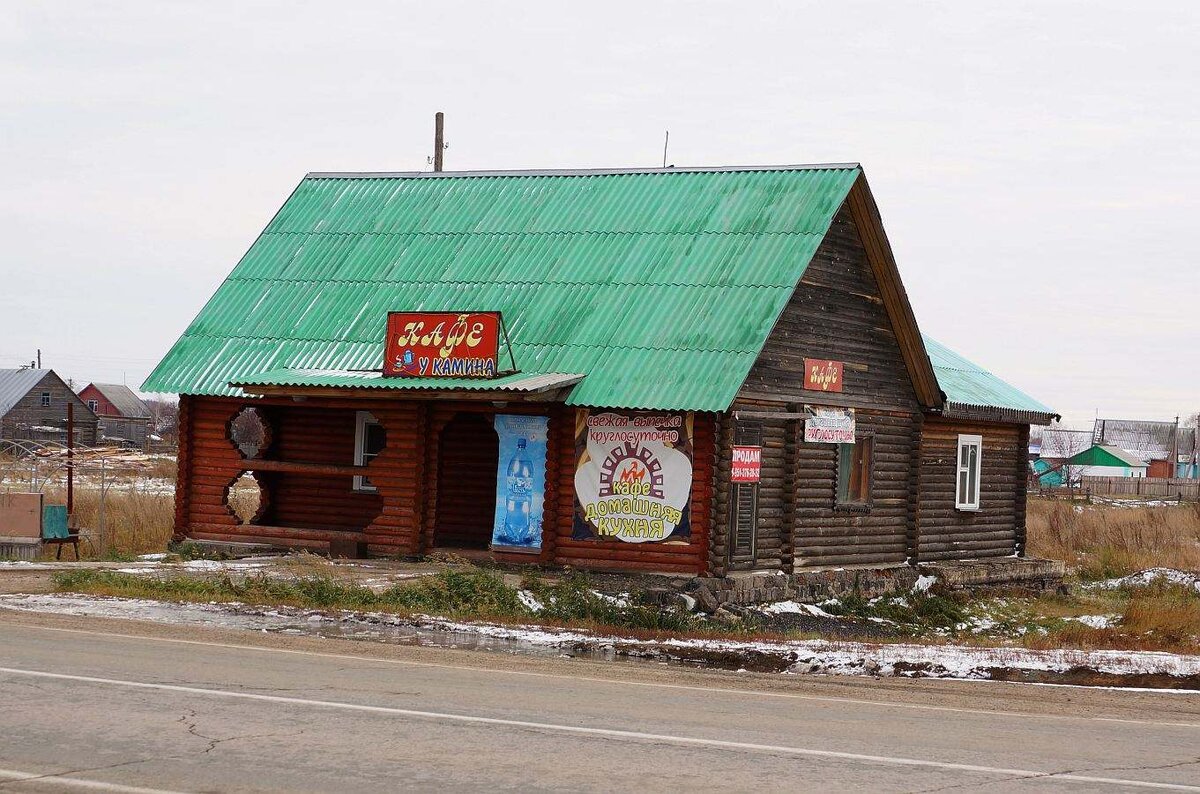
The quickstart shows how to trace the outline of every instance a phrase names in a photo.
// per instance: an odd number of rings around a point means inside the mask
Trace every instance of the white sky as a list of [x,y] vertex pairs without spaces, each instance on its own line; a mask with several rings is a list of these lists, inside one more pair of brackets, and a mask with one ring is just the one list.
[[426,167],[435,109],[447,112],[447,169],[659,166],[664,129],[671,130],[670,162],[681,166],[859,161],[865,166],[922,329],[1082,424],[1101,416],[1164,419],[1200,409],[1200,278],[1196,253],[1200,179],[1200,4],[1188,2],[816,3],[795,2],[409,3],[0,2],[0,366],[16,366],[42,349],[44,363],[75,379],[141,383],[307,170],[418,170]]

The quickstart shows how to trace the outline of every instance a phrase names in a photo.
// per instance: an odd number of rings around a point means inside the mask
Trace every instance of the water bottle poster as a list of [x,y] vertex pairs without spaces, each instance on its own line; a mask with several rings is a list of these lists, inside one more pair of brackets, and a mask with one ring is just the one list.
[[499,440],[496,507],[493,527],[492,546],[536,550],[541,548],[547,450],[547,417],[522,415],[506,415],[498,414],[493,421]]
[[579,409],[576,420],[576,460],[573,538],[580,540],[615,540],[632,543],[689,543],[691,534],[689,509],[693,469],[693,415],[689,413],[659,413],[592,411]]

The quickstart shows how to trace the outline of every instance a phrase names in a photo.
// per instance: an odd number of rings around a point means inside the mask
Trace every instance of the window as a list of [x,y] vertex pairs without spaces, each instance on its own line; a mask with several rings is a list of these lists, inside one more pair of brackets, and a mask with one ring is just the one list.
[[977,435],[958,435],[957,452],[956,508],[960,510],[978,510],[980,506],[980,481],[982,437]]
[[91,411],[95,413],[98,409],[98,401],[94,399],[87,400],[87,406]]
[[837,506],[854,508],[869,508],[871,499],[871,485],[873,466],[873,436],[869,434],[856,436],[856,444],[838,444]]
[[[386,443],[386,434],[384,428],[369,412],[359,410],[356,414],[355,452],[354,465],[359,466],[367,465],[382,452]],[[353,479],[353,490],[363,492],[376,492],[376,488],[365,475],[355,475]]]
[[41,392],[41,407],[49,407],[51,404],[51,392]]

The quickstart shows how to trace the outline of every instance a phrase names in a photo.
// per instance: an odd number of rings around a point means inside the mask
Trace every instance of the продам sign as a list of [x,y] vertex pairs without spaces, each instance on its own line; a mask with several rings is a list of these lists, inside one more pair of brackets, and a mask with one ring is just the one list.
[[843,392],[843,363],[838,361],[806,359],[804,361],[805,371],[803,389],[831,392]]
[[760,481],[761,475],[761,446],[733,446],[732,451],[731,482],[756,483]]
[[391,312],[388,316],[383,373],[384,377],[410,377],[493,378],[497,376],[499,347],[502,322],[500,312]]

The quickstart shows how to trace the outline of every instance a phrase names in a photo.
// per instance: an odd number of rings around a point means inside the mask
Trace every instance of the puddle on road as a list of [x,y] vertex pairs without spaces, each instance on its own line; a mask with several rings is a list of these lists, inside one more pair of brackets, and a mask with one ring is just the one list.
[[0,595],[0,607],[29,612],[48,612],[67,615],[131,619],[174,625],[198,625],[297,636],[303,636],[541,656],[647,663],[651,660],[619,655],[612,645],[603,645],[601,639],[573,632],[551,633],[544,629],[496,628],[498,634],[480,630],[493,627],[447,628],[437,620],[429,624],[380,613],[329,613],[283,607],[266,608],[242,604],[171,602],[55,594],[51,595]]
[[205,626],[289,635],[547,657],[565,657],[630,664],[647,664],[753,672],[950,678],[1091,686],[1130,687],[1191,691],[1200,690],[1200,658],[1149,652],[1096,651],[1035,651],[1013,648],[986,648],[810,641],[771,642],[706,640],[645,640],[597,635],[577,630],[456,622],[437,618],[405,618],[384,613],[345,612],[221,603],[166,602],[66,594],[0,595],[0,608],[88,617],[132,619],[181,626]]

